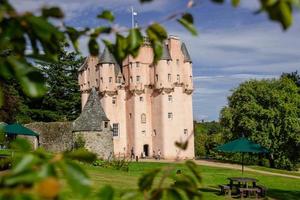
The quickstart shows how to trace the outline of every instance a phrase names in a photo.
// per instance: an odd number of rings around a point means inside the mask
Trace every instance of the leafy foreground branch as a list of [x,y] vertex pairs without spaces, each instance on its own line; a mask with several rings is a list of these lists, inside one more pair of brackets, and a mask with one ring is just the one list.
[[[78,197],[87,197],[92,192],[92,183],[86,172],[82,169],[81,164],[77,161],[88,163],[95,162],[96,156],[88,151],[81,149],[70,152],[55,154],[50,154],[41,149],[35,151],[31,151],[31,147],[26,140],[17,139],[12,145],[14,147],[13,166],[11,170],[2,172],[0,179],[0,199],[10,200],[19,199],[33,200],[40,199],[66,199],[62,194],[64,184],[67,184]],[[189,170],[188,174],[178,171],[174,174],[175,168],[170,167],[153,169],[141,176],[138,182],[138,190],[125,192],[120,195],[121,199],[134,199],[143,196],[144,200],[165,199],[200,199],[201,195],[199,190],[199,186],[201,179],[195,163],[188,161],[185,164]],[[98,199],[112,200],[115,196],[114,188],[108,185],[101,188],[97,194]],[[153,183],[157,180],[158,184]]]

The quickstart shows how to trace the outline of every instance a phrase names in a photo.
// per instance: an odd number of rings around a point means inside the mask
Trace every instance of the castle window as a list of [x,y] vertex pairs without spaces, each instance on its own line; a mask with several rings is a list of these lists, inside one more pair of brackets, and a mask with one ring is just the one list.
[[143,135],[146,135],[146,131],[144,129],[142,132]]
[[170,60],[167,60],[167,61],[168,66],[171,62]]
[[168,119],[173,119],[173,114],[174,113],[170,112],[168,114]]
[[180,76],[181,75],[177,74],[177,80],[178,84],[180,81]]
[[132,118],[132,113],[129,113],[129,118]]
[[113,136],[119,136],[119,124],[117,123],[113,123]]
[[141,116],[141,123],[146,123],[146,114],[144,112]]
[[112,83],[112,77],[109,77],[109,83]]
[[103,82],[103,78],[101,76],[100,81],[102,84]]
[[176,63],[178,67],[179,65],[179,59],[176,59]]
[[139,99],[142,103],[143,100],[143,97],[141,97],[143,96],[139,97]]
[[187,135],[188,133],[188,129],[184,129],[184,135]]
[[155,78],[156,76],[156,81],[158,81],[158,74],[156,74],[156,75]]
[[130,81],[132,84],[133,81],[132,76],[130,76]]
[[108,128],[108,122],[106,120],[104,123],[104,128]]
[[140,65],[140,63],[138,62],[136,62],[136,67],[139,67]]
[[155,128],[153,131],[153,136],[156,136],[157,135],[156,130]]
[[193,79],[192,81],[192,76],[190,76],[190,80],[192,83]]
[[99,85],[99,81],[100,80],[96,79],[96,84]]
[[140,76],[136,76],[136,81],[139,82],[140,82]]
[[116,104],[116,97],[112,97],[112,104]]
[[90,82],[88,82],[88,87],[90,87]]
[[168,101],[171,102],[173,101],[172,95],[168,95]]
[[122,81],[122,77],[120,75],[118,78],[118,83],[121,83]]
[[172,80],[171,75],[171,74],[168,74],[168,81],[171,82],[171,78]]

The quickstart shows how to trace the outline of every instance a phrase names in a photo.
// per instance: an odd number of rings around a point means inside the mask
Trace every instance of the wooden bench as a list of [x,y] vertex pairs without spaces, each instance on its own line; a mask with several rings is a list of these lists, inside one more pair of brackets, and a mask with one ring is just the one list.
[[266,196],[267,188],[265,186],[261,185],[259,185],[255,186],[259,189],[259,193],[258,191],[260,197],[265,197]]
[[229,185],[219,185],[220,189],[221,189],[220,193],[222,194],[231,196],[231,190]]
[[240,196],[242,200],[245,194],[249,196],[250,197],[254,194],[256,199],[258,199],[258,194],[260,190],[259,188],[239,188]]

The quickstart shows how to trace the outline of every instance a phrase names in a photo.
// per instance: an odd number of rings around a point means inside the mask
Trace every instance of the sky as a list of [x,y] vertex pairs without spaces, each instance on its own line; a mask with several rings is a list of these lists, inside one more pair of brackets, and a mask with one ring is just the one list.
[[[177,35],[185,42],[193,61],[193,79],[194,83],[193,104],[194,119],[207,121],[218,120],[220,111],[227,103],[227,98],[240,83],[250,79],[266,79],[277,78],[284,72],[300,71],[300,41],[299,37],[300,29],[300,12],[295,13],[293,26],[287,31],[283,31],[280,25],[269,20],[266,14],[255,15],[254,13],[258,8],[258,0],[242,0],[239,8],[234,8],[228,3],[221,5],[212,3],[208,0],[199,0],[194,8],[189,10],[194,16],[195,24],[199,32],[198,37],[193,36],[173,20],[163,23],[170,35]],[[29,10],[36,12],[42,6],[51,6],[56,5],[62,8],[65,13],[64,23],[78,28],[99,26],[103,22],[95,17],[104,9],[110,9],[114,12],[118,26],[131,27],[131,19],[130,6],[134,7],[138,14],[136,20],[140,26],[147,25],[154,21],[160,21],[170,14],[182,10],[187,5],[187,0],[155,0],[151,3],[141,5],[138,0],[46,0],[10,0],[19,11]],[[83,38],[80,42],[80,48],[83,54],[87,56],[87,40]]]

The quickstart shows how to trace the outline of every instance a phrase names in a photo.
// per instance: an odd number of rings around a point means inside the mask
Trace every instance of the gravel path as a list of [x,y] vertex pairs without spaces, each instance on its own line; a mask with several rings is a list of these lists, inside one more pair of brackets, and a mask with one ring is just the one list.
[[[224,163],[215,161],[201,160],[195,160],[194,162],[199,165],[205,166],[209,166],[216,167],[234,169],[241,170],[241,165],[235,164]],[[244,171],[254,172],[269,175],[278,176],[291,178],[300,179],[300,176],[296,176],[292,175],[284,174],[279,173],[271,172],[260,170],[249,168],[245,166],[244,169]],[[145,159],[147,160],[142,160],[140,161],[153,162],[172,163],[182,163],[185,161],[165,160],[161,160],[149,159]]]

